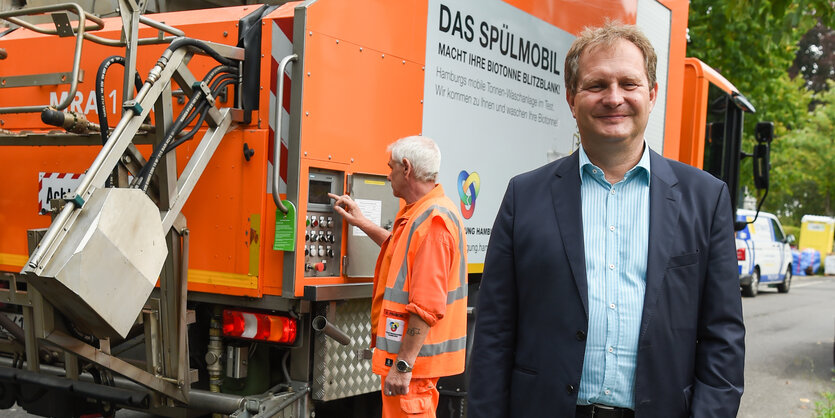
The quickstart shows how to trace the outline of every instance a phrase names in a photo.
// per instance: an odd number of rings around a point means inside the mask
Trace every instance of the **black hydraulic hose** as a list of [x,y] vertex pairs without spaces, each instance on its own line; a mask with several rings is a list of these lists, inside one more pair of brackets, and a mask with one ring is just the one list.
[[[131,186],[146,191],[151,179],[162,156],[173,148],[171,144],[174,137],[190,123],[199,112],[201,116],[198,125],[186,139],[177,141],[178,146],[194,135],[205,118],[205,114],[208,107],[204,107],[204,103],[209,106],[201,89],[196,89],[177,119],[166,133],[164,138],[154,149],[150,157]],[[222,57],[202,42],[193,39],[181,38],[173,42],[167,49],[172,51],[187,46],[194,46],[206,52],[224,65],[213,67],[202,80],[207,83],[223,72],[238,73],[233,61]],[[229,77],[223,76],[219,77],[220,81],[216,80],[210,84],[220,83],[219,86],[225,86]],[[213,97],[218,93],[212,92]]]
[[[125,66],[125,58],[121,56],[115,55],[107,58],[101,63],[98,69],[96,77],[95,90],[99,123],[101,130],[102,144],[106,144],[109,133],[109,126],[107,120],[107,113],[104,98],[104,81],[107,70],[114,63]],[[141,88],[143,83],[139,74],[135,72],[135,77],[134,82],[138,92]]]
[[[206,101],[199,105],[198,109],[187,118],[184,125],[187,126],[194,119],[195,115],[199,113],[199,118],[194,127],[187,133],[176,140],[175,142],[171,143],[166,151],[166,153],[171,151],[193,137],[202,125],[208,113],[210,107],[209,103]],[[226,78],[218,84],[212,90],[212,96],[216,98],[220,91],[227,86],[236,82],[236,76],[228,77],[228,75],[220,76],[216,81]]]
[[[168,153],[192,138],[197,132],[202,125],[205,119],[208,114],[208,110],[211,106],[207,102],[201,103],[200,108],[189,118],[193,120],[195,116],[199,114],[199,117],[194,127],[188,132],[184,135],[180,137],[169,145],[165,152]],[[187,126],[191,121],[188,121],[184,124]]]
[[235,67],[237,66],[235,61],[224,57],[215,51],[205,43],[196,39],[186,38],[178,38],[171,43],[167,49],[172,52],[183,47],[190,46],[196,47],[204,52],[220,63],[228,66]]
[[213,92],[217,91],[219,93],[218,87],[222,81],[226,80],[230,80],[236,81],[238,76],[234,73],[224,73],[216,78],[212,81],[209,87]]
[[238,70],[234,67],[225,65],[218,65],[210,70],[204,77],[203,80],[204,82],[208,83],[217,76],[220,72],[237,74]]
[[193,110],[198,101],[200,101],[203,95],[202,90],[196,90],[177,119],[166,133],[164,138],[153,151],[148,161],[142,169],[138,179],[137,187],[145,191],[150,183],[150,179],[153,175],[156,168],[164,152],[168,147],[174,136],[184,128],[184,122],[189,113]]

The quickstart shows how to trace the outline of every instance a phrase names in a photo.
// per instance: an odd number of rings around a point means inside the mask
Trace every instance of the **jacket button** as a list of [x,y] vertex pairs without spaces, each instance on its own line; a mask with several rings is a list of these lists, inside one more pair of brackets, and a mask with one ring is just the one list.
[[585,341],[586,337],[586,336],[585,332],[581,331],[577,331],[575,336],[578,341]]
[[575,389],[575,387],[573,385],[569,384],[567,386],[566,384],[566,389],[569,394],[570,394],[574,393]]

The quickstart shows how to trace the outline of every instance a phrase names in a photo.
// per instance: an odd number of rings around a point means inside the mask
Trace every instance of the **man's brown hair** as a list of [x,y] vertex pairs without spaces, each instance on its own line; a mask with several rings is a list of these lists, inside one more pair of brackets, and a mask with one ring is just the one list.
[[623,24],[617,21],[607,21],[603,26],[595,28],[586,27],[572,44],[565,58],[565,79],[566,89],[569,94],[575,94],[577,90],[580,57],[584,51],[599,47],[613,47],[618,40],[623,39],[629,41],[640,49],[644,57],[645,69],[650,89],[656,84],[656,77],[657,55],[649,40],[637,26]]

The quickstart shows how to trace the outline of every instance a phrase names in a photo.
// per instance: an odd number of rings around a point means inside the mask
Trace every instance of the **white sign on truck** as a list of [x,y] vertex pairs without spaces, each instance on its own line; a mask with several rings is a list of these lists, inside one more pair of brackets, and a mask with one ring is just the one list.
[[483,264],[492,225],[507,184],[511,177],[567,155],[577,148],[576,126],[566,102],[563,75],[564,58],[574,36],[499,0],[460,1],[429,0],[424,94],[423,134],[437,140],[443,155],[439,181],[453,202],[460,202],[467,235],[469,263],[473,265]]

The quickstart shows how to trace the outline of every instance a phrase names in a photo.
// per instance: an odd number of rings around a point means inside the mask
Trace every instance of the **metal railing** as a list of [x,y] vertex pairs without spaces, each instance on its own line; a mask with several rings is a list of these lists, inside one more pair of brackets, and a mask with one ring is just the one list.
[[[83,40],[88,40],[102,45],[114,47],[128,47],[127,36],[117,39],[110,39],[88,33],[105,28],[103,20],[85,11],[77,3],[65,3],[4,12],[0,13],[0,20],[4,20],[29,30],[46,35],[55,35],[63,37],[75,36],[75,43],[72,68],[70,72],[66,72],[0,77],[0,88],[5,88],[49,85],[70,84],[70,90],[66,97],[54,108],[60,111],[66,109],[75,98],[78,84],[83,78],[83,72],[80,68]],[[183,31],[140,15],[139,22],[160,31],[157,37],[137,39],[137,45],[169,43],[177,37],[186,35]],[[22,16],[34,16],[50,13],[55,24],[55,29],[48,29],[44,26],[35,25],[18,18]],[[0,114],[19,113],[38,113],[50,105],[15,106],[0,108]],[[51,12],[67,12],[75,14],[78,18],[76,26],[74,28],[67,13],[53,13]],[[163,36],[164,33],[174,36]],[[3,51],[4,59],[7,51]]]

